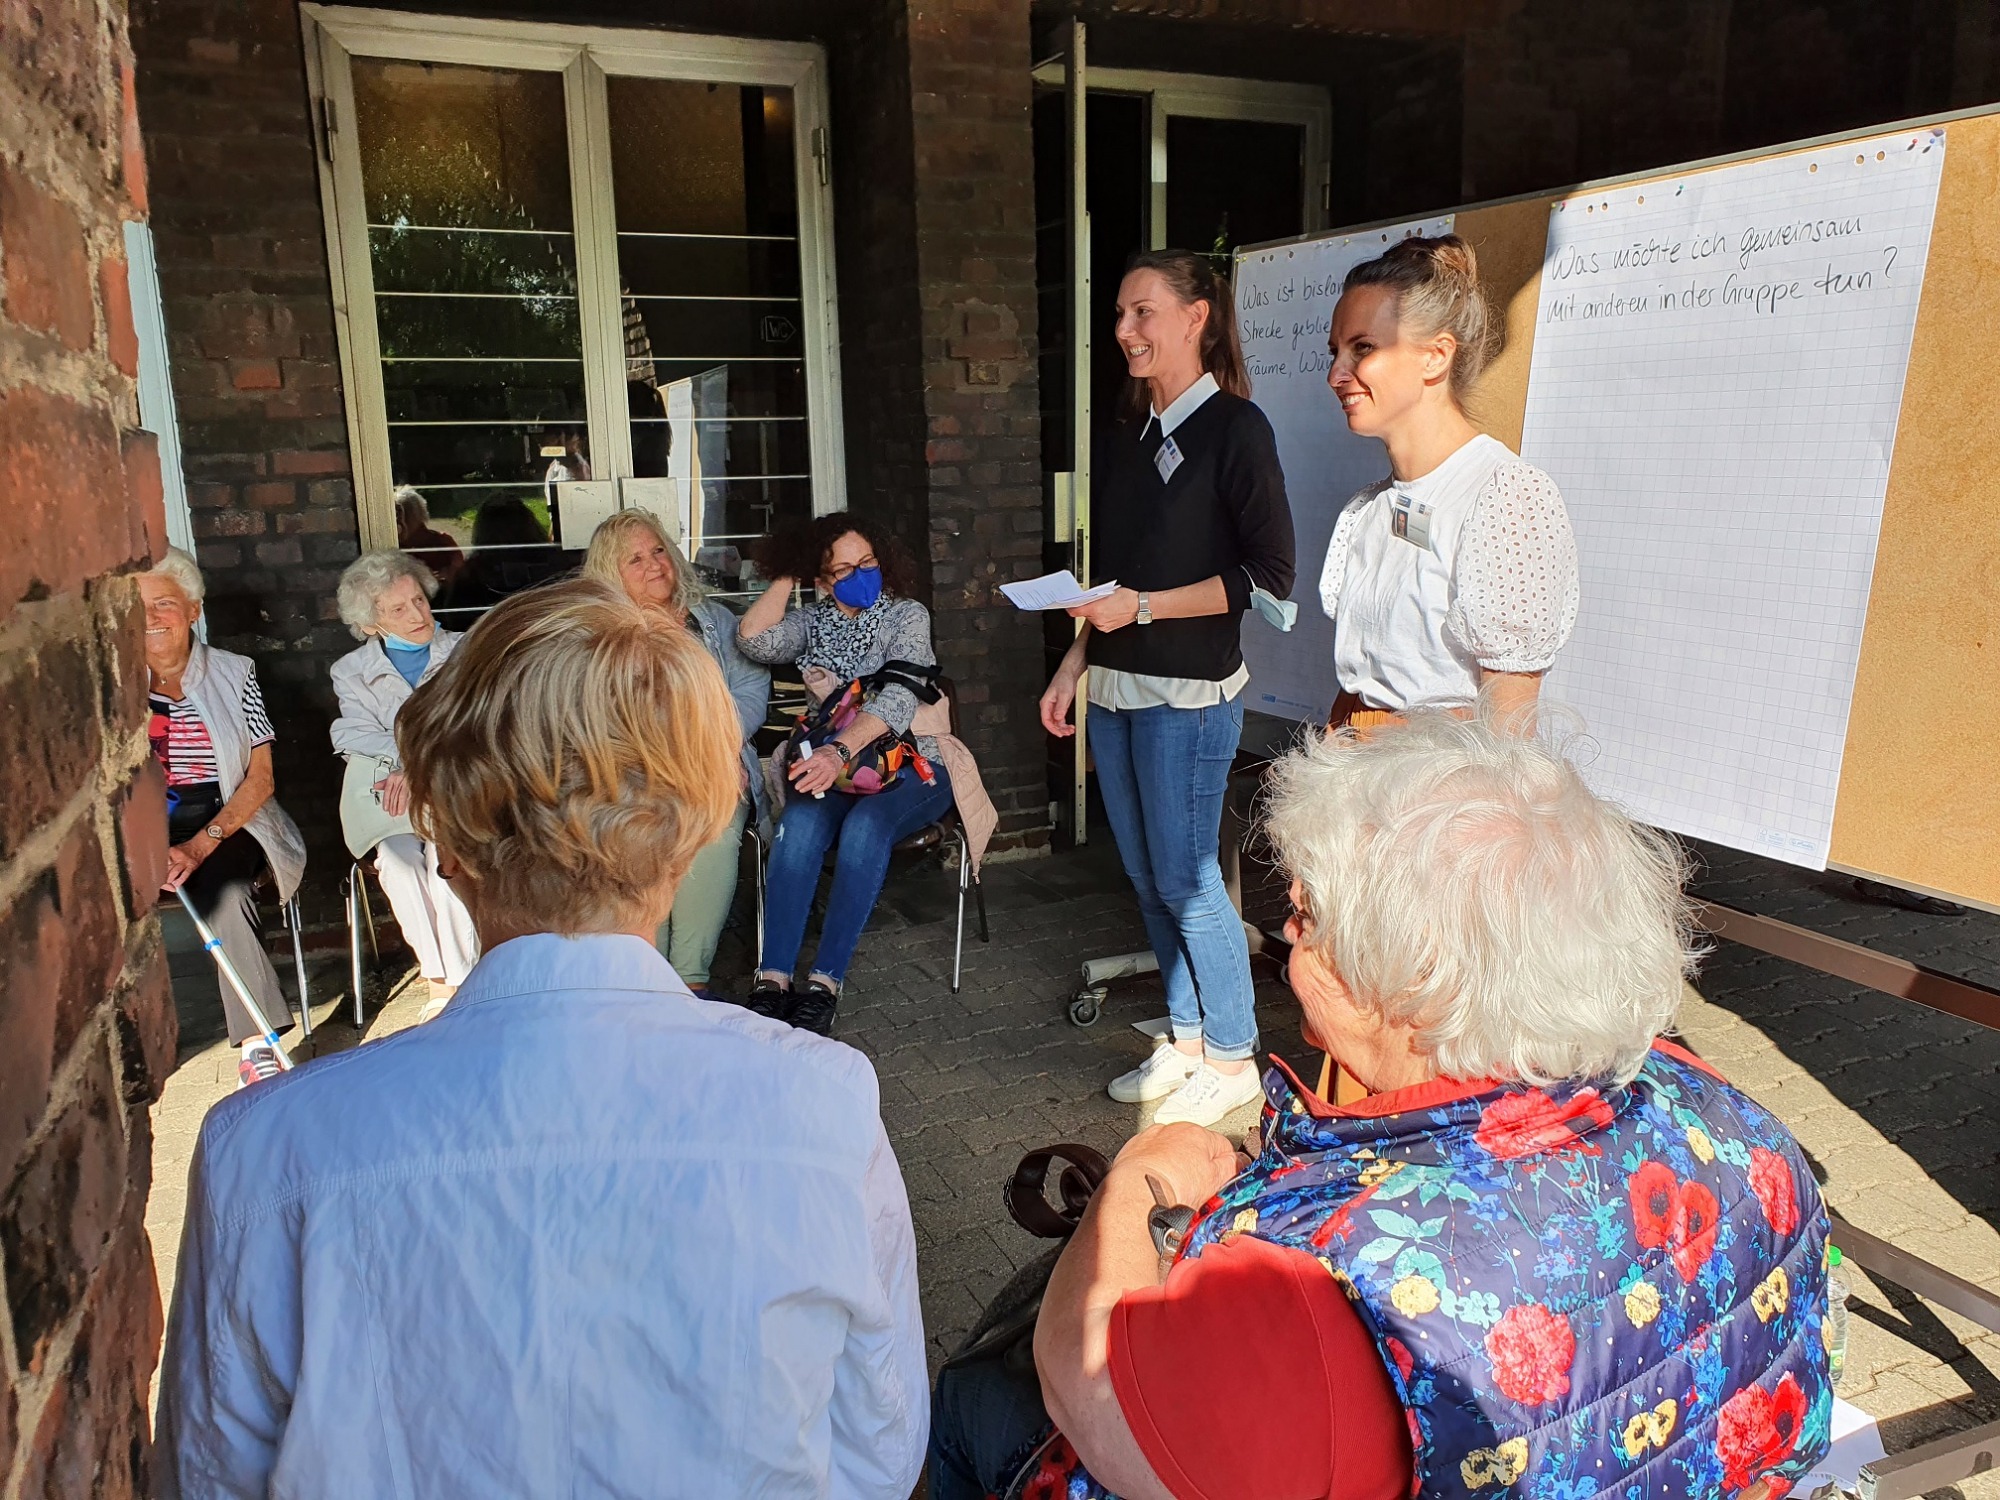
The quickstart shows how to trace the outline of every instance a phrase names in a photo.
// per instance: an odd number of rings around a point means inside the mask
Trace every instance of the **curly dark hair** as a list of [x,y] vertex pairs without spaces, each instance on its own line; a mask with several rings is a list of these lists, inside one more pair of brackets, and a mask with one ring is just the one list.
[[913,598],[914,562],[900,540],[879,521],[842,510],[780,528],[761,540],[752,551],[765,578],[789,577],[809,588],[824,572],[833,547],[845,534],[858,534],[867,542],[882,570],[884,594]]

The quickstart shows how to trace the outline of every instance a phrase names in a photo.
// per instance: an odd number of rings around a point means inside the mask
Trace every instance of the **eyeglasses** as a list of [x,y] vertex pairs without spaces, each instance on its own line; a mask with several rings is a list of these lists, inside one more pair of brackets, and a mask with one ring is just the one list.
[[856,564],[850,565],[837,565],[829,570],[828,577],[835,583],[843,581],[858,571],[877,568],[879,565],[872,553]]

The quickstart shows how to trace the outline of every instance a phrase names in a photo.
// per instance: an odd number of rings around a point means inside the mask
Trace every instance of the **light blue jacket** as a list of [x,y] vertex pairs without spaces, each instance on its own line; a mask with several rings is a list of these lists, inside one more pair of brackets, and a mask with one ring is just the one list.
[[690,612],[706,646],[719,665],[738,714],[744,738],[740,758],[746,774],[757,822],[768,836],[770,819],[768,796],[753,740],[764,721],[769,702],[772,676],[766,667],[748,658],[739,647],[738,618],[722,601],[710,598],[697,603]]
[[538,937],[510,940],[486,954],[437,1020],[235,1093],[210,1111],[197,1146],[163,1366],[155,1478],[162,1496],[409,1497],[907,1497],[922,1467],[929,1401],[910,1215],[868,1061],[853,1049],[690,994],[649,943],[635,936]]

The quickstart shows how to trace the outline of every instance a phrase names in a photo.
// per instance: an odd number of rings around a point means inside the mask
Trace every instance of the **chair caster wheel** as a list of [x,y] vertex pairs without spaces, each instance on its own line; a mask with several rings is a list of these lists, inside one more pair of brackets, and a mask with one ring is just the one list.
[[1106,991],[1101,988],[1088,988],[1078,992],[1072,999],[1068,1008],[1068,1016],[1073,1025],[1080,1027],[1093,1026],[1100,1018]]

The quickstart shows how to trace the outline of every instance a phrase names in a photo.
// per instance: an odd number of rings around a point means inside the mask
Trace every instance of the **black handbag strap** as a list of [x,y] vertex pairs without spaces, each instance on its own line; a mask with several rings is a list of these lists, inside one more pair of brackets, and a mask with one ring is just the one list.
[[936,703],[943,696],[938,683],[939,669],[935,666],[899,660],[884,661],[881,668],[861,680],[865,689],[871,692],[879,692],[884,686],[897,685],[907,688],[922,702],[928,704]]
[[[1005,1204],[1014,1222],[1029,1233],[1044,1239],[1065,1239],[1074,1232],[1091,1198],[1110,1168],[1105,1156],[1090,1147],[1073,1143],[1063,1143],[1032,1150],[1021,1159],[1004,1189]],[[1059,1210],[1049,1203],[1045,1190],[1051,1167],[1058,1162],[1064,1163],[1056,1185],[1063,1207]]]

